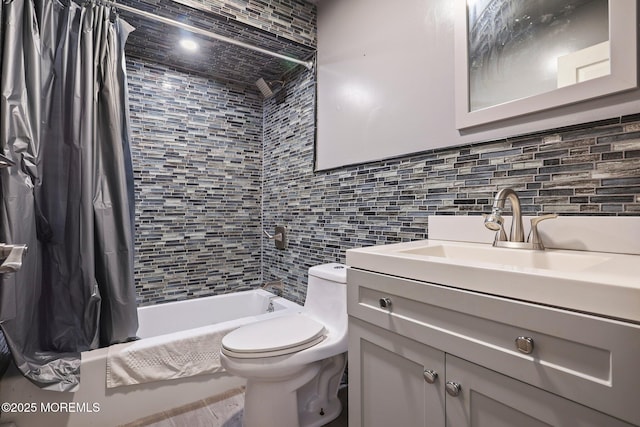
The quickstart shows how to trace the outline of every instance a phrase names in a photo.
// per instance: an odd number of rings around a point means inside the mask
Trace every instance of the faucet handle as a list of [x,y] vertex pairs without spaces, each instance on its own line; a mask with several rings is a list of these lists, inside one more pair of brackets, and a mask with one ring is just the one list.
[[531,218],[531,226],[533,227],[537,227],[537,224],[542,221],[548,219],[553,219],[558,217],[560,215],[553,213],[551,214],[545,214],[537,217]]
[[557,218],[559,214],[552,213],[554,214],[547,214],[532,218],[530,219],[531,227],[529,235],[527,241],[532,245],[534,249],[544,250],[544,246],[538,232],[538,223],[544,220]]

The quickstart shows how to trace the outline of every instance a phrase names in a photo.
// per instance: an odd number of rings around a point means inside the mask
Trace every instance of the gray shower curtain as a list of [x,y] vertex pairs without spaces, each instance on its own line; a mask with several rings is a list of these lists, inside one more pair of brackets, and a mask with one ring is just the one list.
[[16,164],[1,171],[0,242],[29,245],[22,268],[15,273],[2,275],[0,286],[0,328],[16,365],[25,376],[38,386],[67,391],[79,382],[79,352],[136,338],[137,319],[133,273],[133,179],[130,151],[124,44],[132,28],[105,6],[53,0],[3,0],[1,4],[0,59],[1,63],[0,150]]

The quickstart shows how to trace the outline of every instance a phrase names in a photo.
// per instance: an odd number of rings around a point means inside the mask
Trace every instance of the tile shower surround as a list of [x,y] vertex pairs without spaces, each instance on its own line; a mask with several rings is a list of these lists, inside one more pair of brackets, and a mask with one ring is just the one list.
[[127,66],[129,88],[135,194],[135,279],[138,305],[223,293],[259,283],[261,242],[260,237],[260,201],[262,118],[262,101],[256,93],[243,86],[218,82],[128,57]]
[[[126,55],[138,58],[143,58],[152,63],[158,63],[217,80],[241,82],[251,87],[261,77],[268,81],[276,81],[296,65],[258,52],[202,36],[191,35],[198,45],[196,50],[187,54],[179,45],[185,34],[184,30],[149,19],[121,10],[120,15],[136,29],[129,34],[126,46]],[[315,44],[308,46],[293,40],[295,31],[295,19],[288,21],[291,26],[282,25],[270,32],[232,18],[224,11],[228,9],[232,10],[238,6],[237,2],[231,2],[227,5],[217,1],[206,0],[210,5],[223,6],[213,11],[207,10],[204,5],[187,3],[194,7],[172,0],[119,0],[119,4],[126,5],[161,16],[176,19],[186,24],[268,50],[296,58],[307,59],[315,53]],[[270,16],[300,15],[308,25],[309,30],[315,32],[315,22],[311,17],[316,8],[308,3],[306,8],[292,8],[292,4],[279,0],[257,3],[244,1],[245,6],[256,16],[266,19]]]
[[[250,88],[214,81],[130,58],[128,65],[133,135],[132,144],[136,191],[136,286],[140,305],[222,293],[257,286],[261,280],[284,279],[287,298],[303,302],[308,266],[320,263],[344,260],[344,251],[348,248],[426,238],[427,216],[436,214],[461,215],[488,213],[495,190],[509,185],[520,192],[524,213],[555,212],[566,215],[640,215],[640,115],[609,120],[580,127],[424,153],[328,171],[314,172],[314,78],[310,72],[300,72],[287,87],[285,103],[265,102]],[[275,249],[271,241],[261,238],[261,221],[267,231],[282,223],[289,228],[289,248],[283,252]]]
[[[316,5],[303,0],[172,0],[175,2],[196,9],[214,13],[244,24],[250,25],[281,37],[309,46],[315,47],[317,42],[316,17]],[[148,2],[158,1],[156,0],[144,0]]]

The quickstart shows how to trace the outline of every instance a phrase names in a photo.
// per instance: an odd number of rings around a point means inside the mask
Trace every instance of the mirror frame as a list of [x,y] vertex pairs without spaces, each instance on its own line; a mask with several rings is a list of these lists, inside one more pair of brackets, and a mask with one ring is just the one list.
[[469,76],[467,0],[456,0],[455,11],[455,91],[456,129],[464,129],[554,108],[637,88],[638,84],[637,43],[637,0],[609,0],[609,33],[611,74],[542,93],[469,112]]

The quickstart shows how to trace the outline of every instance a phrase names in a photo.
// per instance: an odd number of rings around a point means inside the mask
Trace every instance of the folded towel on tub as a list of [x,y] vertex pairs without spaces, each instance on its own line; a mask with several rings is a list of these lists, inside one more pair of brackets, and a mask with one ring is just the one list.
[[173,379],[220,372],[224,370],[220,364],[220,355],[221,341],[224,336],[238,326],[221,331],[216,325],[212,325],[144,339],[128,343],[113,345],[109,348],[106,365],[106,377],[107,389],[127,385],[140,384],[155,381]]

